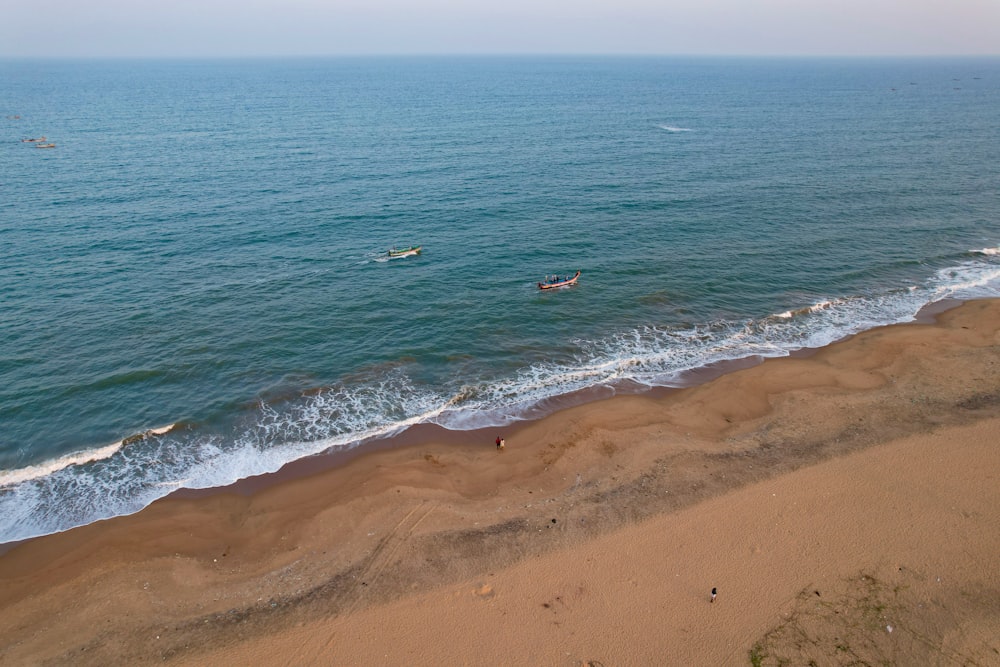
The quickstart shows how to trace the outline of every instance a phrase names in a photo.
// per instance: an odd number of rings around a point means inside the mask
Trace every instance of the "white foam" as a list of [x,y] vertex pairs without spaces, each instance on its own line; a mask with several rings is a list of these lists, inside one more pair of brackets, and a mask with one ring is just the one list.
[[123,445],[122,440],[114,444],[94,449],[73,453],[35,465],[8,471],[0,471],[0,488],[6,487],[53,474],[57,471],[73,465],[79,465],[108,458],[120,450]]
[[[105,446],[68,454],[39,464],[13,470],[6,470],[0,471],[0,488],[6,487],[50,475],[67,467],[82,465],[110,458],[125,446],[126,441],[131,441],[138,436],[133,436]],[[175,425],[171,425],[149,429],[140,434],[141,438],[150,435],[161,435],[169,432]]]
[[931,294],[906,289],[878,297],[829,298],[758,320],[722,321],[685,328],[646,327],[620,334],[603,341],[580,342],[581,351],[570,360],[532,365],[506,380],[502,379],[475,392],[466,392],[467,397],[456,411],[443,410],[439,422],[449,427],[468,428],[497,425],[533,414],[531,407],[547,399],[585,388],[611,385],[624,380],[647,386],[678,386],[689,371],[712,364],[755,356],[770,357],[786,356],[796,349],[820,347],[875,326],[912,320]]
[[1000,247],[994,247],[992,248],[985,248],[969,251],[972,253],[980,254],[989,256],[993,256],[1000,255]]
[[692,132],[693,130],[689,128],[678,127],[674,126],[664,125],[660,124],[662,125],[658,125],[659,128],[668,132],[675,133],[688,132]]
[[958,266],[940,270],[935,275],[932,281],[934,288],[934,301],[946,298],[965,298],[996,297],[1000,291],[1000,269],[994,263],[987,266],[974,262],[970,262]]
[[817,313],[835,306],[839,303],[843,303],[843,299],[838,299],[836,300],[824,300],[816,303],[809,307],[809,312],[813,313]]

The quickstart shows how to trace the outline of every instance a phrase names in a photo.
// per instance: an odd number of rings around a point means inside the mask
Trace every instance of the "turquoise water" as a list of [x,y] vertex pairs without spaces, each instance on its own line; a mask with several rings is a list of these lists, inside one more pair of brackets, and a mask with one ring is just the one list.
[[[0,61],[2,198],[0,202],[0,543],[136,511],[178,487],[216,487],[331,448],[352,447],[426,421],[457,429],[502,425],[543,413],[548,400],[582,389],[681,386],[688,371],[715,362],[817,347],[873,326],[911,320],[922,306],[942,299],[996,296],[1000,287],[1000,123],[1000,60],[779,60],[588,58],[365,59],[228,61]],[[582,270],[577,287],[541,293],[537,280]],[[418,257],[387,260],[388,247],[422,244]],[[19,140],[41,136],[58,146],[46,151]]]

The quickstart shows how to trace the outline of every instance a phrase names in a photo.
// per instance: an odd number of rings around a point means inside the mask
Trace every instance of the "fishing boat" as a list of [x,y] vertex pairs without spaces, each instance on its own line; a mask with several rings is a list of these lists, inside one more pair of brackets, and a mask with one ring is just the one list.
[[53,143],[36,143],[34,147],[42,149],[51,148],[55,148],[57,144]]
[[27,143],[42,142],[46,141],[46,137],[42,136],[43,137],[33,138],[25,138],[21,139],[22,144],[23,143]]
[[576,284],[582,272],[578,270],[573,276],[567,276],[563,277],[559,276],[546,277],[546,281],[538,283],[538,288],[544,290],[571,286]]
[[388,258],[399,258],[417,255],[421,252],[423,246],[412,246],[405,248],[399,248],[393,247],[388,252]]

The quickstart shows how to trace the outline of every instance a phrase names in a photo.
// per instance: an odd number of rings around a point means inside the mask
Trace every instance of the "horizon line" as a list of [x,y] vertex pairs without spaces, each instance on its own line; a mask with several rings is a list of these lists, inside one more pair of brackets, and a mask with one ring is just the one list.
[[695,53],[593,52],[568,52],[394,52],[297,54],[293,53],[255,54],[73,54],[51,55],[27,54],[0,54],[0,60],[231,60],[369,58],[601,58],[714,58],[737,59],[923,59],[1000,58],[1000,51],[993,53],[801,53],[794,52],[780,53]]

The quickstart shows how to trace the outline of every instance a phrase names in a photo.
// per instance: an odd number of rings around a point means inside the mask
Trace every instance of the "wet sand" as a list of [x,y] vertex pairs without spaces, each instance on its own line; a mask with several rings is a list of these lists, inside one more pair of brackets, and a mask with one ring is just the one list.
[[0,557],[0,664],[563,664],[842,664],[1000,664],[1000,301],[978,301],[942,313],[935,322],[881,328],[812,353],[734,370],[691,389],[618,397],[573,407],[502,433],[507,448],[496,451],[493,432],[409,435],[408,442],[217,493],[164,499],[138,514],[19,544]]

